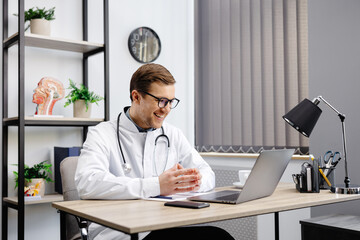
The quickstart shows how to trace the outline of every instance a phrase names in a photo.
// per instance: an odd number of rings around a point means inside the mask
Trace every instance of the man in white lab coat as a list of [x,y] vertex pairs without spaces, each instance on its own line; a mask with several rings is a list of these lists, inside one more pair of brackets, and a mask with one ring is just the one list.
[[[180,130],[164,121],[171,110],[176,107],[179,101],[175,96],[175,80],[169,71],[163,66],[156,64],[147,64],[142,66],[133,74],[130,85],[131,107],[125,107],[123,112],[119,114],[117,119],[99,124],[95,127],[90,128],[80,156],[76,172],[75,179],[78,191],[82,199],[135,199],[193,191],[207,191],[213,189],[215,185],[215,176],[210,167],[190,144]],[[139,239],[233,239],[228,233],[221,229],[212,227],[188,227],[148,232],[139,234]],[[95,224],[90,224],[89,236],[94,239],[129,239],[129,235]]]

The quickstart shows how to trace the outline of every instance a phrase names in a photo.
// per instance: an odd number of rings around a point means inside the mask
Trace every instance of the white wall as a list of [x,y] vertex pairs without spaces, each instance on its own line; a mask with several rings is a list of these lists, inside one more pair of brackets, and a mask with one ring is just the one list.
[[[128,50],[127,43],[128,37],[131,31],[138,27],[146,26],[155,30],[159,36],[162,44],[161,54],[155,62],[163,65],[169,69],[177,81],[176,88],[176,95],[182,102],[169,116],[167,121],[180,127],[191,142],[194,142],[194,65],[193,0],[175,0],[177,1],[155,0],[150,1],[142,0],[124,1],[110,0],[109,4],[110,58],[110,118],[114,119],[123,107],[130,104],[129,95],[129,84],[132,73],[141,65],[132,58]],[[54,77],[63,82],[67,88],[69,78],[80,83],[82,77],[81,68],[81,54],[33,48],[27,48],[25,52],[25,74],[26,78],[25,89],[25,115],[34,115],[36,105],[31,102],[33,92],[39,80],[45,76]],[[31,165],[47,159],[53,161],[53,146],[77,146],[81,144],[81,130],[76,128],[54,128],[32,127],[26,129],[26,164]],[[44,0],[40,6],[37,0],[26,0],[25,9],[35,6],[50,8],[56,5],[56,20],[52,22],[52,37],[81,40],[82,36],[81,23],[81,1],[63,0]],[[59,216],[49,203],[35,206],[26,206],[26,239],[59,239]],[[89,1],[89,42],[103,42],[102,25],[102,1]],[[17,47],[12,47],[9,51],[9,77],[10,89],[9,100],[11,104],[9,108],[9,116],[17,116]],[[103,53],[89,59],[89,87],[103,96]],[[17,128],[11,128],[9,134],[9,153],[10,164],[17,162]],[[17,31],[17,17],[11,15],[17,12],[17,1],[9,1],[9,36]],[[17,232],[16,211],[10,210],[9,219],[9,239],[16,239]],[[72,117],[72,106],[63,108],[64,100],[55,104],[53,114]],[[16,168],[9,165],[9,196],[15,195],[12,171]],[[102,102],[99,107],[93,107],[93,117],[102,117],[104,108]],[[54,191],[54,185],[48,183],[46,191],[49,193]]]
[[110,45],[111,49],[110,53],[111,103],[111,118],[115,118],[122,109],[125,104],[130,104],[129,93],[129,84],[132,73],[141,65],[130,56],[127,45],[128,37],[131,31],[140,26],[147,26],[156,31],[161,40],[161,53],[156,63],[162,64],[167,67],[174,76],[176,80],[176,95],[181,101],[177,108],[168,116],[167,120],[182,129],[187,137],[193,142],[194,136],[194,46],[194,30],[193,1],[190,0],[184,1],[179,0],[175,1],[155,0],[149,1],[144,0],[140,1],[115,1],[110,1],[110,14],[112,20],[110,22]]

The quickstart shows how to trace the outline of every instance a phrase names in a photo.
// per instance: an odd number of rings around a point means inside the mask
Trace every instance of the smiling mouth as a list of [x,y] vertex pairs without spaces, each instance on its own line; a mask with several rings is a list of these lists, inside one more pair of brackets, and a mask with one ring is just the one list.
[[164,115],[159,115],[155,113],[153,114],[158,118],[162,119],[166,116]]

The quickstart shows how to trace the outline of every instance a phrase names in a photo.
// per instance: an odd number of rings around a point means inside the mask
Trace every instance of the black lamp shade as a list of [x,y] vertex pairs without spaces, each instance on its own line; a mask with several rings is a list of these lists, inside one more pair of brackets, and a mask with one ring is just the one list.
[[283,117],[283,119],[297,130],[302,134],[307,137],[309,137],[320,116],[322,112],[322,110],[314,103],[308,99],[305,99],[301,102],[286,114]]

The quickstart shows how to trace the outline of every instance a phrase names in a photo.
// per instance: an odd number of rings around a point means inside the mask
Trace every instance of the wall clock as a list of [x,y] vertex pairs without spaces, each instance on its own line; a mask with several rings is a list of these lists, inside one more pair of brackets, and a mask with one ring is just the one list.
[[128,39],[128,46],[130,53],[134,58],[137,61],[141,63],[147,63],[152,62],[157,59],[160,53],[161,49],[161,43],[159,38],[155,31],[147,27],[139,27],[131,32]]

